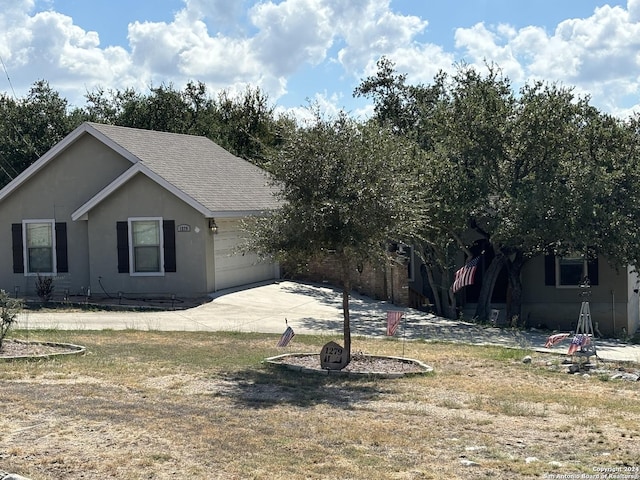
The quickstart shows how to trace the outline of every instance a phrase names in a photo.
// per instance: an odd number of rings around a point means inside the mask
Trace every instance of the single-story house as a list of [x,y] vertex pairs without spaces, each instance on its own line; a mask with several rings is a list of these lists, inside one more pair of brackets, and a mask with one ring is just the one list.
[[86,122],[78,127],[0,191],[0,246],[6,253],[0,267],[0,289],[23,296],[34,294],[37,277],[52,277],[56,293],[109,295],[124,294],[129,295],[195,297],[226,288],[278,278],[279,264],[259,261],[256,255],[239,252],[236,248],[242,239],[241,220],[279,207],[266,172],[256,166],[231,154],[207,138]]
[[[640,284],[638,275],[632,267],[615,268],[603,257],[587,260],[580,256],[564,257],[549,255],[541,255],[528,261],[521,271],[522,289],[522,307],[519,325],[568,332],[575,331],[581,312],[582,301],[588,301],[593,327],[606,337],[622,337],[635,334],[640,327],[640,301],[639,294]],[[464,318],[469,320],[473,318],[483,281],[484,273],[493,257],[492,249],[482,242],[478,242],[471,247],[472,254],[480,256],[473,284],[464,287],[456,296]],[[503,269],[496,282],[491,301],[491,308],[497,311],[499,324],[508,325],[510,320],[506,318],[506,314],[509,292],[507,274]],[[410,289],[431,300],[433,295],[424,274],[415,276],[410,283]],[[590,288],[579,287],[585,277],[589,278]]]

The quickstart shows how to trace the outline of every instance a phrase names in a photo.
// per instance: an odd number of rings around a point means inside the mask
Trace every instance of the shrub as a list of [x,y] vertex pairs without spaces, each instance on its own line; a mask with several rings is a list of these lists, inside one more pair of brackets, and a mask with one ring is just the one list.
[[36,293],[40,299],[44,302],[48,302],[52,297],[54,288],[53,281],[53,277],[42,277],[38,274],[36,282]]
[[2,347],[2,343],[13,323],[15,323],[17,315],[23,309],[23,301],[19,299],[12,299],[4,290],[0,290],[0,350]]

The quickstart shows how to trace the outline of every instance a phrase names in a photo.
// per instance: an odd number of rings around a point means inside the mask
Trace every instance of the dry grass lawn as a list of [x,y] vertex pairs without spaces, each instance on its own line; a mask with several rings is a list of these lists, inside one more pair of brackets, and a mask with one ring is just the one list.
[[[568,474],[593,475],[614,469],[618,478],[640,478],[640,389],[638,383],[609,380],[605,374],[568,375],[557,357],[534,354],[531,365],[520,361],[529,352],[441,343],[406,343],[405,354],[435,367],[435,374],[394,380],[329,378],[267,368],[259,361],[278,352],[274,335],[137,332],[51,332],[29,333],[32,339],[68,342],[87,346],[88,355],[57,360],[0,362],[0,469],[39,480],[108,479],[431,479],[484,478],[488,479],[559,478]],[[373,354],[402,355],[401,341],[354,339],[354,349]],[[328,338],[296,336],[291,351],[318,351]]]

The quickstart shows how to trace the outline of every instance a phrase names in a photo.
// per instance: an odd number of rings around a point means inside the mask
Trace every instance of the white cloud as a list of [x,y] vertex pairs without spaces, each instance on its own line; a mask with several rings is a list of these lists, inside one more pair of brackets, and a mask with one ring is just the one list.
[[120,47],[101,48],[98,33],[84,30],[74,24],[70,17],[53,11],[45,11],[29,15],[34,5],[33,1],[22,1],[0,15],[0,25],[12,24],[10,28],[5,28],[0,36],[0,51],[11,79],[20,94],[24,94],[36,80],[45,79],[74,105],[84,103],[81,98],[85,91],[101,84],[112,85],[117,84],[118,79],[128,83],[136,77],[130,74],[131,67],[128,54]]
[[[451,71],[457,61],[463,60],[473,65],[483,66],[486,61],[495,63],[516,83],[536,78],[562,82],[581,92],[591,93],[597,106],[613,112],[626,111],[640,90],[640,0],[628,0],[627,8],[605,6],[595,9],[590,17],[564,20],[550,32],[534,25],[517,29],[511,25],[481,23],[455,31],[455,51],[447,51],[438,45],[417,41],[428,25],[427,19],[395,12],[388,0],[184,0],[183,8],[167,22],[132,22],[129,26],[127,45],[102,48],[98,32],[87,31],[74,23],[72,18],[54,11],[55,3],[44,1],[50,10],[35,12],[35,0],[0,0],[0,54],[20,92],[24,94],[33,81],[44,78],[75,104],[82,104],[84,88],[91,90],[97,86],[116,89],[132,87],[142,91],[150,85],[171,82],[180,88],[189,80],[202,80],[213,90],[242,91],[247,85],[260,86],[274,102],[287,92],[288,78],[303,72],[337,71],[342,83],[355,85],[362,78],[375,73],[377,60],[384,54],[395,63],[399,72],[407,73],[409,82],[429,83],[439,70]],[[321,93],[315,97],[330,112],[352,92],[344,92],[340,95]],[[322,88],[331,89],[331,77]],[[314,98],[315,91],[309,91],[306,96]],[[323,68],[328,62],[334,66],[329,69]]]
[[488,59],[499,64],[510,78],[519,82],[529,79],[542,79],[575,87],[578,93],[591,95],[593,104],[610,112],[626,110],[615,108],[627,96],[640,92],[640,22],[640,0],[629,0],[628,10],[618,7],[603,6],[595,9],[592,15],[586,18],[569,19],[559,23],[552,33],[547,33],[543,28],[530,26],[519,30],[500,28],[488,28],[483,24],[456,30],[456,47],[461,49],[471,62],[478,64]]
[[212,90],[242,91],[248,85],[259,86],[271,94],[278,96],[283,94],[285,82],[283,77],[273,73],[257,55],[253,39],[242,36],[234,37],[218,34],[212,36],[203,18],[199,17],[201,10],[199,5],[196,12],[189,9],[197,2],[189,1],[186,8],[177,13],[172,22],[135,22],[129,26],[129,41],[131,48],[132,63],[140,67],[147,79],[147,83],[157,84],[171,81],[179,87],[188,81],[196,79],[205,82]]
[[628,21],[633,23],[640,22],[640,0],[628,0],[628,4],[627,8],[628,14]]
[[488,29],[484,23],[479,23],[470,28],[458,28],[455,33],[455,44],[457,48],[464,48],[469,58],[465,56],[461,59],[480,70],[484,68],[485,63],[493,63],[500,67],[504,75],[514,80],[522,78],[523,73],[521,64],[515,57],[510,41],[516,34],[514,29],[506,25],[498,25],[494,31]]
[[330,19],[330,11],[324,0],[287,0],[277,4],[270,2],[259,3],[250,10],[250,18],[259,31],[252,43],[257,55],[265,66],[270,68],[275,75],[287,75],[294,72],[306,63],[314,65],[319,63],[325,59],[333,40],[333,29]]
[[364,71],[365,67],[384,55],[391,57],[401,57],[399,50],[403,50],[412,45],[415,36],[423,31],[429,23],[415,16],[401,15],[391,12],[389,0],[367,0],[353,1],[343,0],[334,6],[334,23],[344,42],[344,46],[339,50],[338,59],[348,73],[355,75],[359,75]]
[[185,0],[186,7],[185,11],[191,15],[194,20],[206,18],[213,25],[218,29],[222,30],[226,27],[236,25],[246,9],[246,1],[242,0],[236,0],[232,1],[226,0]]
[[280,107],[276,109],[276,114],[283,114],[293,116],[301,125],[310,124],[315,121],[315,110],[317,109],[324,118],[336,118],[341,110],[337,105],[339,104],[339,99],[337,94],[330,95],[325,91],[316,93],[312,98],[308,98],[308,104],[285,109]]

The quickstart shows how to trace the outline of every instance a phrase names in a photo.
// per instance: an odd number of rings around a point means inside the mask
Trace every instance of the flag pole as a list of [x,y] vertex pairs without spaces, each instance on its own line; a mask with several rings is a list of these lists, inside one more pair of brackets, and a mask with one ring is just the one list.
[[[406,311],[403,316],[403,338],[402,347],[403,345],[402,352],[402,356],[404,359],[405,355],[406,333]],[[404,362],[402,362],[402,369],[404,366]]]

